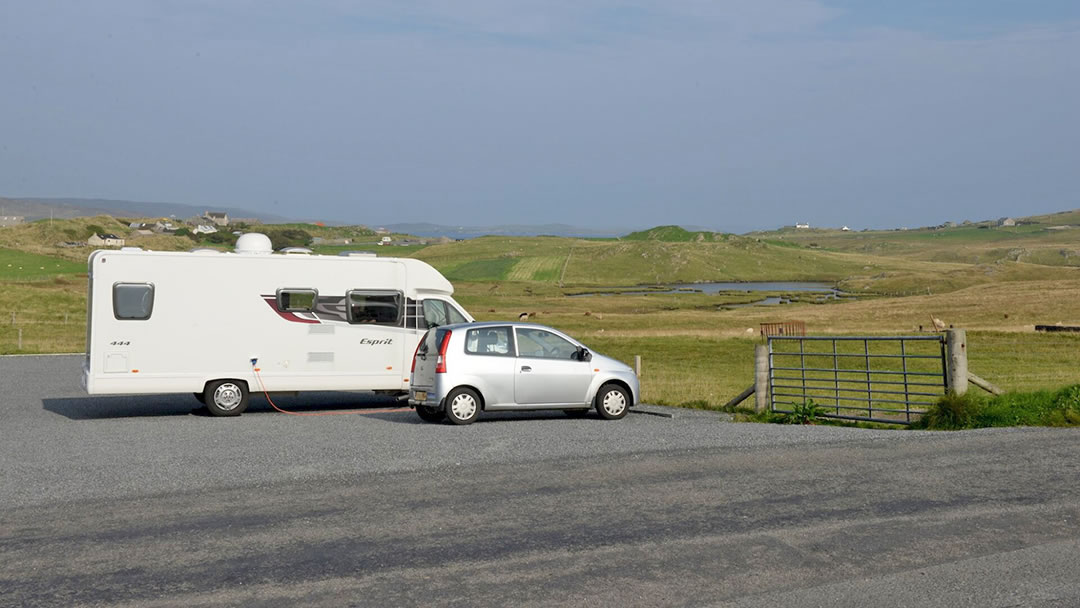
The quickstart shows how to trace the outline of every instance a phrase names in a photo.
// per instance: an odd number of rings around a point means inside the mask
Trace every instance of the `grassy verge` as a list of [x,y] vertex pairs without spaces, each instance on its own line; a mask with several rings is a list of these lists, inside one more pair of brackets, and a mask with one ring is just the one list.
[[1080,384],[1065,387],[1055,391],[1046,390],[1008,393],[1000,396],[986,397],[972,393],[961,396],[951,394],[944,397],[921,418],[912,428],[943,430],[952,430],[995,427],[1024,426],[1080,426]]

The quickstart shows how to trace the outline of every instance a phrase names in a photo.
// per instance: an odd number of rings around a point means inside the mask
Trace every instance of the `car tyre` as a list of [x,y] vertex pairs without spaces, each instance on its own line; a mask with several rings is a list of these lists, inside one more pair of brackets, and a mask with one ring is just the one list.
[[597,393],[595,400],[595,408],[602,418],[609,420],[616,420],[625,417],[629,410],[631,404],[631,400],[629,394],[623,387],[616,384],[604,384]]
[[439,408],[435,407],[421,405],[417,405],[415,408],[418,415],[424,421],[433,423],[442,422],[445,417],[444,411]]
[[471,423],[478,417],[481,407],[480,396],[474,390],[467,388],[457,388],[450,392],[445,401],[445,415],[452,424],[459,425],[466,425]]
[[215,416],[238,416],[246,410],[249,404],[249,395],[247,383],[241,380],[226,379],[209,382],[206,386],[203,395],[203,400],[210,413]]

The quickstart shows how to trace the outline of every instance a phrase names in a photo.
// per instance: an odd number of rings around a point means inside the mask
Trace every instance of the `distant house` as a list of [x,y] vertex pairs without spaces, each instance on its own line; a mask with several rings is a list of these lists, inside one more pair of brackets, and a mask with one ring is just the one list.
[[1010,217],[1005,217],[998,220],[998,226],[1007,227],[1016,226],[1016,220]]
[[375,230],[376,235],[381,235],[390,234],[389,230],[383,227],[380,227]]
[[0,216],[0,227],[5,226],[11,226],[24,223],[26,218],[23,216]]
[[841,231],[847,232],[850,231],[850,228],[846,225],[841,228]]
[[87,244],[93,246],[118,247],[123,247],[125,243],[124,239],[113,234],[95,234],[88,238]]
[[142,222],[131,222],[128,227],[134,230],[147,230],[151,229],[150,225],[146,223]]
[[169,221],[157,221],[152,227],[153,232],[159,233],[174,232],[176,229],[173,223]]
[[228,216],[226,212],[218,212],[206,211],[204,214],[204,218],[215,225],[224,227],[230,223]]
[[952,221],[946,221],[942,226],[942,227],[947,228],[952,228],[957,227],[957,226],[956,222]]
[[796,223],[795,226],[796,229],[809,229],[810,227],[809,223]]
[[198,224],[191,230],[195,234],[207,234],[216,233],[218,229],[214,226],[205,224]]

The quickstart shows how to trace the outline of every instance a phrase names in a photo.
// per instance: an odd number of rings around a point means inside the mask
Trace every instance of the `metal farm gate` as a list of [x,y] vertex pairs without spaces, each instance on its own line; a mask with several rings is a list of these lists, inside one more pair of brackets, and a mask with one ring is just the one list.
[[907,424],[947,392],[945,340],[941,335],[929,336],[879,337],[816,337],[772,336],[768,337],[770,409],[775,412],[790,413],[793,407],[811,401],[819,407],[817,415],[845,419]]

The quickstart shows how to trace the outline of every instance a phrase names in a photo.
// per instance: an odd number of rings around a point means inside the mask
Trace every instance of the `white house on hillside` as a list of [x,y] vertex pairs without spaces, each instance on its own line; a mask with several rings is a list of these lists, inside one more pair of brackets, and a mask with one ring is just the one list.
[[797,229],[809,229],[810,227],[809,223],[798,223],[798,221],[795,225],[796,230]]
[[204,214],[204,218],[210,222],[218,226],[227,226],[230,222],[226,212],[218,212],[206,211]]
[[113,234],[95,234],[87,239],[87,244],[93,246],[118,247],[123,247],[125,243],[124,239]]

